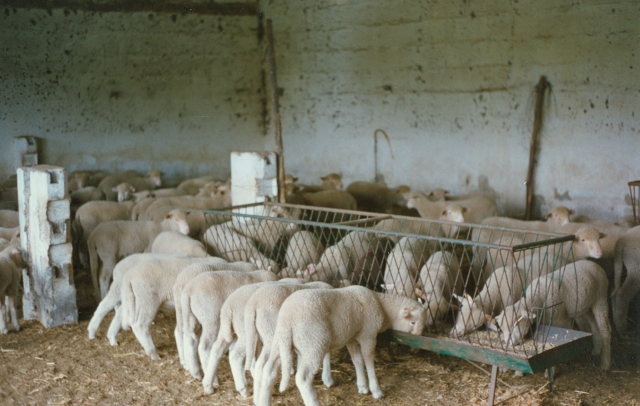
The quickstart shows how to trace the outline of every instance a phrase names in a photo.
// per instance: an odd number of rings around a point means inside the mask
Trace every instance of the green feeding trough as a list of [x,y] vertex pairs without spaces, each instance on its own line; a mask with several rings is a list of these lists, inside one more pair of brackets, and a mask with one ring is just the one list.
[[[202,239],[211,254],[233,261],[251,261],[264,268],[270,267],[282,277],[298,277],[310,281],[325,281],[337,288],[357,284],[381,292],[405,295],[421,301],[427,310],[427,325],[422,336],[392,331],[383,333],[392,341],[412,347],[492,365],[489,404],[493,404],[498,370],[504,368],[531,374],[547,370],[553,384],[553,366],[584,354],[591,349],[591,334],[555,326],[556,312],[572,304],[559,302],[562,281],[567,272],[575,272],[573,248],[574,236],[392,215],[273,203],[258,203],[204,212],[210,227]],[[521,318],[514,321],[512,336],[517,328],[523,342],[497,331],[494,317],[523,298],[534,293],[541,304],[532,310],[536,316],[533,322],[522,328]],[[527,290],[535,279],[555,272],[537,292]],[[473,307],[483,309],[473,314]]]

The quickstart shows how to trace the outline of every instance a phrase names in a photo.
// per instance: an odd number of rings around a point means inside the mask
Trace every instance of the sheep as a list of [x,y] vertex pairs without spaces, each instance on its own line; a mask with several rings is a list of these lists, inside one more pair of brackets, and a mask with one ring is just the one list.
[[[279,312],[274,338],[269,358],[264,367],[260,391],[257,405],[269,405],[277,367],[281,362],[282,380],[280,386],[280,391],[286,390],[293,365],[293,349],[299,354],[296,376],[296,383],[306,405],[319,405],[317,396],[312,386],[313,378],[326,354],[334,350],[347,346],[356,370],[358,392],[365,395],[370,390],[375,400],[383,396],[374,370],[375,348],[378,334],[390,328],[419,335],[423,331],[427,312],[414,300],[404,297],[375,292],[360,286],[351,286],[334,290],[326,289],[299,290],[286,299]],[[366,365],[369,383],[368,388],[364,370]]]
[[287,266],[281,270],[280,277],[295,277],[296,271],[301,270],[311,263],[317,263],[322,255],[324,248],[321,242],[315,234],[306,230],[299,230],[292,235],[288,242],[285,257]]
[[91,201],[79,207],[76,212],[75,217],[72,223],[72,235],[75,249],[78,253],[80,263],[85,267],[89,265],[88,255],[87,240],[92,232],[99,224],[110,221],[130,219],[134,201],[128,201],[120,203],[109,201]]
[[[258,249],[268,257],[274,257],[272,255],[277,243],[283,236],[287,237],[296,231],[297,227],[296,223],[277,220],[255,219],[247,219],[234,216],[231,220],[231,225],[234,230],[254,241]],[[271,206],[267,208],[266,217],[284,219],[297,219],[297,211],[291,211],[290,209],[279,206]]]
[[[627,335],[628,322],[627,317],[629,306],[634,296],[640,289],[640,225],[630,229],[620,237],[615,245],[614,256],[614,286],[612,294],[611,292],[613,318],[616,329],[621,335]],[[626,279],[621,280],[626,268]]]
[[335,173],[331,173],[327,175],[320,177],[322,184],[318,186],[319,185],[306,185],[296,184],[299,193],[313,193],[322,191],[327,190],[342,190],[343,186],[341,179],[341,175]]
[[206,394],[213,394],[213,382],[218,379],[216,373],[220,360],[229,347],[229,361],[236,389],[244,399],[248,397],[247,382],[244,367],[244,361],[246,357],[246,342],[244,328],[244,322],[245,306],[254,293],[262,287],[274,284],[301,284],[302,280],[294,278],[288,278],[275,281],[260,282],[242,286],[233,291],[227,298],[220,309],[219,331],[216,339],[211,348],[208,363],[203,365],[204,373],[202,384]]
[[386,260],[386,268],[383,287],[388,293],[405,296],[415,300],[417,298],[414,283],[422,267],[431,255],[431,249],[427,240],[411,237],[403,237],[396,244]]
[[19,227],[19,215],[18,211],[10,210],[0,210],[0,227],[10,228]]
[[[322,282],[310,282],[303,284],[279,284],[262,286],[249,298],[244,309],[244,329],[246,340],[246,347],[245,370],[252,372],[254,388],[254,402],[258,401],[257,396],[260,392],[261,375],[263,367],[269,356],[269,352],[272,346],[279,311],[283,303],[293,292],[304,289],[332,289],[332,285]],[[323,364],[323,383],[328,387],[333,385],[330,367],[330,354],[326,354]],[[258,345],[258,341],[262,342],[262,349],[256,360],[256,352]],[[205,392],[208,393],[209,388],[205,386]]]
[[[198,275],[185,285],[182,291],[181,301],[183,326],[183,348],[185,360],[189,371],[195,377],[201,377],[200,365],[207,366],[211,347],[217,336],[219,328],[220,310],[227,297],[239,287],[253,283],[278,280],[277,275],[270,271],[259,270],[245,273],[230,271],[208,272]],[[200,337],[197,334],[197,329],[201,329]]]
[[20,231],[20,227],[14,227],[10,228],[0,227],[0,238],[3,238],[9,241],[13,239],[18,235]]
[[224,258],[229,261],[247,261],[254,262],[260,268],[271,268],[274,272],[278,272],[279,268],[278,264],[260,252],[251,239],[242,235],[234,230],[229,223],[218,224],[211,226],[205,233],[203,238],[208,251],[213,255]]
[[152,193],[155,197],[159,198],[168,197],[176,197],[188,195],[189,194],[185,191],[177,188],[163,188],[159,189],[154,189]]
[[17,316],[16,306],[22,273],[22,269],[26,267],[21,251],[17,246],[9,246],[0,253],[0,334],[8,334],[8,328],[5,318],[10,316],[12,326],[17,332],[20,328]]
[[112,188],[112,191],[117,194],[116,200],[120,203],[128,200],[132,200],[133,196],[133,193],[137,191],[132,185],[126,182],[124,182],[117,185],[116,187]]
[[[233,269],[233,264],[222,263],[217,258],[216,261],[206,261],[182,268],[172,268],[161,274],[156,271],[144,267],[133,272],[129,272],[123,277],[121,299],[122,297],[122,329],[130,327],[148,356],[154,360],[160,359],[150,334],[150,327],[158,310],[163,304],[174,303],[174,286],[180,273],[188,271],[192,266],[203,268],[202,273],[216,273],[206,271],[217,271],[243,274]],[[191,282],[187,282],[182,291],[181,301],[183,321],[191,319],[184,319],[185,312],[184,303],[185,295],[190,292],[187,288]],[[183,352],[187,366],[190,365],[187,351]],[[188,349],[183,341],[183,351]],[[243,265],[239,268],[243,271],[247,269]],[[199,275],[191,279],[196,280]],[[248,275],[254,272],[247,272]]]
[[628,229],[627,227],[616,225],[615,224],[603,221],[597,221],[589,223],[570,223],[556,229],[555,232],[566,234],[574,234],[579,228],[589,227],[597,230],[603,234],[601,238],[600,243],[603,252],[602,257],[604,259],[614,259],[614,254],[615,246],[618,240]]
[[173,284],[173,299],[176,317],[176,326],[174,332],[179,358],[182,366],[188,370],[188,366],[185,360],[183,347],[184,325],[182,314],[181,299],[184,286],[201,273],[217,271],[222,270],[226,270],[242,272],[249,272],[258,270],[258,267],[254,264],[242,261],[229,263],[225,261],[221,266],[213,265],[209,263],[198,265],[189,266],[179,273]]
[[117,191],[112,190],[120,184],[124,182],[128,182],[139,191],[144,189],[147,190],[161,186],[161,176],[159,171],[155,170],[152,170],[146,174],[141,185],[131,183],[139,183],[133,179],[143,179],[136,171],[128,171],[113,173],[103,178],[98,185],[98,186],[105,195],[107,201],[116,201],[118,197]]
[[87,329],[89,339],[94,339],[97,331],[104,317],[112,310],[116,309],[116,313],[108,330],[107,337],[112,346],[117,345],[116,336],[121,329],[122,317],[121,301],[124,276],[130,272],[141,272],[140,269],[145,269],[152,273],[161,275],[167,273],[177,270],[178,272],[190,265],[194,263],[221,264],[231,265],[221,258],[210,257],[198,258],[165,254],[141,253],[131,255],[118,262],[113,271],[113,281],[106,296],[101,300],[90,321]]
[[[506,347],[521,344],[535,321],[563,328],[571,328],[574,319],[582,329],[589,328],[593,336],[593,355],[601,354],[601,368],[607,371],[610,367],[610,327],[608,317],[608,303],[607,298],[608,282],[604,269],[591,261],[580,260],[532,281],[519,301],[505,308],[494,320],[502,333],[502,340]],[[552,295],[555,302],[554,306],[550,306],[549,300]]]
[[[427,236],[444,237],[454,238],[459,228],[451,224],[424,220],[419,220],[400,218],[394,218],[392,219],[385,219],[377,223],[372,229],[382,231],[388,231],[407,234],[415,234]],[[462,210],[459,206],[451,206],[442,211],[438,220],[455,223],[464,221],[464,217]],[[444,245],[434,238],[429,242],[433,251],[444,247]],[[389,238],[393,243],[397,243],[401,237],[393,234],[382,233],[378,234]]]
[[357,202],[353,196],[346,192],[341,190],[329,189],[311,193],[300,193],[304,205],[334,209],[347,210],[357,210]]
[[100,200],[104,199],[104,194],[99,188],[92,186],[88,186],[77,190],[70,194],[71,204],[75,206],[80,206],[90,201]]
[[182,191],[190,195],[197,195],[200,189],[204,186],[209,183],[221,182],[218,179],[212,176],[203,176],[203,177],[187,179],[180,183],[177,187],[177,189]]
[[221,208],[231,206],[232,202],[231,197],[230,187],[226,185],[222,185],[205,194],[194,196],[183,196],[159,198],[148,207],[144,215],[140,216],[141,219],[152,219],[155,212],[161,212],[157,215],[163,215],[166,213],[161,210],[167,210],[167,207],[176,207],[202,209]]
[[385,185],[362,181],[357,181],[351,183],[345,190],[355,198],[359,210],[364,211],[381,213],[385,213],[394,205],[405,205],[406,201],[404,195],[410,191],[409,187],[405,185],[401,185],[394,188],[390,188]]
[[185,235],[189,233],[189,228],[186,218],[186,213],[181,210],[174,210],[168,214],[162,222],[121,220],[103,223],[96,227],[87,240],[87,245],[89,254],[91,275],[98,300],[106,295],[113,270],[118,260],[125,256],[150,250],[154,239],[160,232],[169,230],[178,231]]
[[426,328],[428,329],[442,319],[444,315],[449,309],[451,299],[454,294],[461,295],[464,289],[464,282],[462,276],[459,272],[460,268],[459,262],[455,255],[446,251],[439,251],[431,255],[421,269],[416,284],[415,292],[417,296],[424,300],[427,311]]
[[536,221],[522,220],[506,217],[488,217],[482,220],[479,224],[498,227],[518,229],[543,232],[557,232],[558,229],[563,226],[570,223],[570,215],[573,214],[573,211],[563,206],[556,206],[546,214],[546,221]]
[[153,241],[151,248],[151,253],[162,253],[180,255],[195,257],[204,257],[208,255],[203,243],[193,239],[181,233],[174,231],[163,231],[157,235]]
[[377,289],[384,276],[386,259],[393,249],[395,245],[389,238],[377,236],[377,244],[370,247],[365,254],[359,257],[354,266],[350,279],[340,281],[342,286],[358,285],[365,286],[373,290]]
[[405,194],[407,202],[407,208],[416,208],[422,218],[438,219],[447,207],[461,207],[462,213],[465,215],[464,220],[469,223],[477,224],[484,218],[497,215],[497,207],[494,200],[484,195],[480,195],[464,200],[449,202],[444,201],[434,202],[422,193],[413,191]]

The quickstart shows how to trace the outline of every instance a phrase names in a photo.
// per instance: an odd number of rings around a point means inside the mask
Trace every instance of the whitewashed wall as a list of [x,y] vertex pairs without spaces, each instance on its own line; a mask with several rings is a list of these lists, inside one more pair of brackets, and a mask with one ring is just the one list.
[[[0,80],[3,84],[0,100],[0,135],[3,139],[18,135],[32,135],[42,138],[42,162],[64,166],[70,169],[136,169],[142,171],[155,167],[173,176],[187,176],[208,173],[229,176],[229,153],[235,149],[261,149],[264,140],[260,67],[261,57],[257,34],[257,17],[202,16],[153,13],[93,13],[14,9],[2,9],[0,16]],[[0,166],[3,173],[11,169]]]
[[[554,85],[545,115],[535,188],[537,209],[540,213],[560,203],[586,214],[612,220],[629,213],[627,181],[640,178],[640,80],[640,8],[637,1],[606,0],[558,1],[397,0],[282,0],[259,2],[263,11],[274,23],[287,171],[310,183],[326,172],[341,171],[346,181],[374,178],[373,132],[380,127],[391,137],[391,150],[383,139],[379,144],[379,168],[389,185],[404,183],[420,189],[446,187],[456,194],[481,189],[497,192],[500,206],[507,214],[518,215],[524,211],[526,173],[535,99],[534,87],[542,74]],[[0,80],[4,86],[0,100],[0,138],[31,134],[43,138],[43,162],[70,168],[141,169],[154,166],[178,177],[208,172],[228,174],[230,150],[273,150],[272,134],[263,135],[262,52],[256,36],[256,17],[200,16],[140,13],[73,13],[0,9]]]
[[640,179],[640,80],[640,8],[636,1],[475,1],[471,0],[387,1],[307,0],[265,3],[265,14],[273,19],[278,52],[279,85],[285,89],[281,100],[287,170],[298,174],[306,181],[314,180],[319,173],[340,168],[347,181],[374,178],[373,132],[380,127],[390,135],[393,158],[385,141],[379,142],[379,167],[389,185],[404,183],[423,189],[443,186],[458,194],[486,187],[498,193],[500,208],[515,216],[524,212],[526,175],[535,101],[535,85],[543,74],[554,86],[545,116],[535,187],[537,207],[543,211],[562,203],[583,213],[611,219],[631,212],[625,201],[628,180]]

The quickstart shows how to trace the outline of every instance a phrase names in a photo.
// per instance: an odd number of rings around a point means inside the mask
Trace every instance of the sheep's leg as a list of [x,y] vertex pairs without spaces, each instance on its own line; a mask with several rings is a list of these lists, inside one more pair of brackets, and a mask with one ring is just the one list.
[[246,374],[243,366],[246,355],[246,347],[244,337],[238,337],[229,352],[229,361],[236,389],[242,397],[246,398],[250,395],[247,389],[247,383]]
[[109,287],[114,269],[116,264],[115,258],[110,257],[103,260],[102,266],[99,277],[100,298],[105,298],[108,293]]
[[322,380],[325,386],[329,387],[333,386],[334,382],[332,378],[331,371],[331,353],[327,352],[324,357],[323,359],[323,363]]
[[6,305],[0,301],[0,334],[7,334],[8,330],[6,322]]
[[640,289],[640,282],[634,273],[628,272],[627,277],[623,283],[617,291],[613,301],[613,311],[614,323],[619,333],[623,335],[627,334],[628,323],[627,318],[629,306],[633,297]]
[[218,386],[218,382],[216,373],[220,360],[227,349],[230,343],[219,336],[214,343],[211,349],[208,362],[205,367],[204,376],[202,382],[205,394],[213,394],[214,379],[215,381],[215,386]]
[[258,357],[254,366],[252,370],[253,384],[254,404],[258,405],[257,404],[258,400],[258,396],[260,393],[261,388],[262,378],[263,369],[269,356],[268,347],[264,346]]
[[298,368],[295,379],[298,388],[304,402],[305,406],[318,406],[320,405],[317,394],[313,388],[313,380],[318,366],[321,364],[322,360],[317,354],[313,353],[309,354],[299,354]]
[[598,300],[592,308],[593,316],[597,325],[591,328],[599,333],[602,347],[601,354],[601,368],[604,370],[609,370],[611,365],[611,329],[608,316],[608,307],[607,298],[605,297]]
[[[206,367],[210,356],[212,347],[218,332],[218,326],[212,326],[208,323],[204,322],[202,326],[202,332],[200,336],[198,345],[197,347],[200,364],[204,367]],[[198,371],[200,373],[199,368]]]
[[117,335],[121,329],[122,325],[122,306],[118,305],[115,309],[115,314],[112,320],[107,333],[107,337],[109,341],[110,345],[114,346],[118,345],[116,338]]
[[19,331],[19,324],[15,304],[16,298],[8,295],[5,298],[5,305],[7,309],[7,320],[9,316],[10,313],[11,321],[11,322],[13,326],[16,331]]
[[178,352],[179,359],[182,366],[187,370],[187,365],[185,359],[183,343],[183,334],[181,326],[181,321],[176,320],[176,326],[174,330],[174,335]]
[[360,349],[366,368],[369,381],[369,388],[371,392],[374,399],[380,399],[383,395],[382,391],[379,385],[375,372],[375,368],[374,364],[375,360],[375,350],[376,342],[375,338],[372,340],[360,343]]
[[131,326],[133,332],[149,357],[154,360],[160,359],[151,336],[150,327],[156,315],[158,307],[150,298],[140,297],[136,298],[140,305],[136,306],[137,310],[135,317],[135,321]]
[[201,374],[197,350],[198,346],[198,338],[194,330],[189,332],[183,332],[183,350],[185,359],[186,367],[193,377],[197,379],[202,379],[202,372]]
[[110,311],[116,307],[120,301],[119,292],[116,292],[115,289],[111,289],[105,298],[101,300],[90,321],[87,329],[88,331],[89,339],[94,339],[97,331],[101,323],[106,316]]
[[359,344],[347,344],[347,348],[350,354],[355,368],[356,374],[356,381],[358,389],[358,393],[362,394],[366,394],[369,392],[365,375],[365,368]]
[[278,374],[278,370],[281,365],[279,355],[276,354],[268,359],[262,371],[262,380],[260,386],[260,393],[258,394],[254,393],[254,398],[258,396],[256,406],[269,406],[271,403],[271,397],[275,383]]

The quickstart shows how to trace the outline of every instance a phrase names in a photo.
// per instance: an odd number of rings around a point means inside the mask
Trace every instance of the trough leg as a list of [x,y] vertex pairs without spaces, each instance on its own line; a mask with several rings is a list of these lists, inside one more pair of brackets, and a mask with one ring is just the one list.
[[488,406],[492,406],[494,405],[495,395],[495,391],[499,367],[493,364],[492,369],[491,378],[490,382],[489,391]]
[[549,382],[549,391],[553,391],[554,383],[554,367],[551,367],[547,369],[547,374]]

